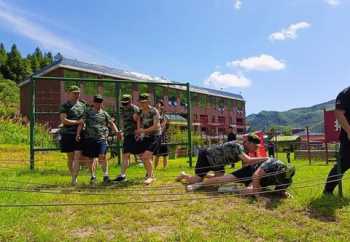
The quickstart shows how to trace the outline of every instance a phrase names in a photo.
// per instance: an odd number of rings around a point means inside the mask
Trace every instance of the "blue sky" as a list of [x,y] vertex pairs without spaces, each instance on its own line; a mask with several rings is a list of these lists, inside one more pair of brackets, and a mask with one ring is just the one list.
[[350,0],[163,0],[119,0],[51,1],[0,0],[0,40],[8,48],[15,42],[24,55],[31,52],[37,47],[81,60],[168,78],[175,81],[181,81],[242,94],[247,102],[247,114],[254,113],[264,110],[273,110],[280,111],[298,107],[308,106],[333,99],[339,91],[349,85],[350,81],[350,33],[347,29],[347,25],[350,21]]

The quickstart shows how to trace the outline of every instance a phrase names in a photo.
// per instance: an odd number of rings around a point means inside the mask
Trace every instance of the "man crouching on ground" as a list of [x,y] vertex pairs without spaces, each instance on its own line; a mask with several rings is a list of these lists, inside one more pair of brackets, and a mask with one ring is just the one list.
[[235,191],[243,195],[254,195],[256,196],[264,192],[263,190],[269,186],[274,186],[273,192],[278,194],[283,197],[287,197],[286,189],[290,186],[292,182],[292,178],[295,174],[295,170],[294,166],[285,163],[279,160],[273,159],[275,158],[271,158],[266,161],[257,164],[249,165],[237,170],[230,174],[224,176],[211,178],[198,183],[193,184],[186,187],[187,191],[193,191],[203,187],[217,186],[226,183],[233,182],[240,183],[244,183],[247,187],[243,189]]
[[249,134],[246,141],[244,141],[243,146],[239,144],[234,141],[227,142],[223,144],[213,146],[209,148],[205,149],[199,151],[198,158],[195,169],[195,176],[186,175],[183,171],[176,179],[178,181],[182,181],[188,184],[192,184],[200,182],[207,176],[208,172],[212,171],[215,172],[215,177],[223,176],[225,172],[225,165],[233,164],[242,161],[242,166],[252,165],[261,162],[266,161],[269,157],[251,157],[247,155],[247,153],[256,151],[260,142],[260,140],[258,136],[254,134]]

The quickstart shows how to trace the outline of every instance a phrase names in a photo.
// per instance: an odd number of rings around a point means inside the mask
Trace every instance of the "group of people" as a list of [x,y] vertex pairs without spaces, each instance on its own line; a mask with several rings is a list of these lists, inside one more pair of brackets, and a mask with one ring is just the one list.
[[158,157],[156,160],[158,162],[159,156],[163,157],[164,166],[167,166],[167,158],[168,152],[166,144],[166,135],[167,119],[164,113],[164,104],[161,100],[157,104],[157,108],[150,105],[150,99],[149,94],[143,93],[139,95],[139,107],[132,104],[131,95],[124,94],[121,99],[122,131],[118,128],[111,117],[103,108],[103,97],[99,95],[94,96],[93,101],[91,105],[80,99],[80,88],[74,85],[69,87],[67,91],[68,101],[61,105],[59,112],[62,125],[60,131],[61,137],[60,142],[61,152],[67,153],[68,162],[68,166],[72,179],[72,185],[76,185],[81,161],[86,161],[91,173],[91,184],[97,184],[96,173],[97,162],[101,166],[103,173],[103,183],[108,185],[111,181],[108,172],[108,163],[106,157],[108,146],[107,141],[108,135],[115,135],[119,140],[123,140],[123,159],[120,175],[116,177],[113,181],[120,182],[126,180],[126,171],[129,166],[130,154],[138,155],[141,159],[146,170],[145,180],[144,182],[147,186],[154,181],[153,162],[153,156]]
[[[242,183],[246,185],[244,189],[236,191],[243,195],[249,195],[258,194],[268,187],[272,187],[274,192],[278,193],[282,196],[286,196],[286,189],[291,185],[293,177],[295,173],[295,168],[291,165],[275,159],[267,157],[250,157],[247,153],[256,152],[260,143],[259,137],[254,134],[250,134],[243,142],[243,146],[235,141],[229,141],[223,144],[215,145],[200,151],[198,155],[198,159],[196,164],[194,176],[181,172],[176,180],[186,184],[186,191],[193,191],[203,187],[216,186],[231,182]],[[242,161],[242,168],[234,171],[230,174],[225,174],[225,166],[239,162]],[[212,171],[212,175],[208,174]]]
[[[129,166],[131,154],[138,155],[143,162],[146,172],[144,184],[149,185],[154,181],[154,172],[153,159],[156,155],[155,166],[157,166],[159,157],[163,157],[164,166],[166,166],[168,152],[166,135],[167,119],[164,113],[164,103],[160,100],[155,107],[151,106],[149,94],[143,93],[139,95],[138,106],[132,103],[131,95],[123,95],[121,100],[122,130],[118,129],[111,117],[103,108],[103,97],[99,95],[94,96],[93,103],[89,105],[80,99],[80,87],[71,85],[68,90],[68,101],[60,107],[60,118],[63,125],[61,129],[61,151],[67,153],[68,161],[68,167],[72,177],[72,185],[76,184],[81,161],[86,160],[91,174],[91,183],[96,184],[96,167],[98,162],[102,168],[103,174],[103,183],[110,183],[106,154],[108,146],[107,139],[110,130],[119,140],[123,140],[123,160],[120,174],[112,181],[119,182],[127,180],[126,172]],[[236,136],[231,134],[227,142],[199,150],[198,158],[195,169],[195,175],[191,175],[181,172],[176,180],[185,184],[188,192],[204,187],[234,182],[246,184],[245,188],[239,191],[242,195],[257,194],[267,187],[273,186],[275,191],[286,196],[286,189],[291,185],[295,170],[293,166],[271,157],[251,157],[247,154],[256,152],[260,141],[259,137],[253,134],[249,135],[242,145],[236,142]],[[339,174],[336,166],[331,170],[324,190],[324,194],[331,194],[345,171],[350,168],[350,87],[339,94],[336,100],[336,117],[342,127],[340,138],[341,145],[340,150],[341,165]],[[225,174],[225,165],[233,165],[242,160],[242,168],[234,171],[230,174]]]

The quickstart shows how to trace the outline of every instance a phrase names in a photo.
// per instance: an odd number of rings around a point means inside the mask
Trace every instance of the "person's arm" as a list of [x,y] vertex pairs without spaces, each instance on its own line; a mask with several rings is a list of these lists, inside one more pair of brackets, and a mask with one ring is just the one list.
[[160,124],[162,131],[164,131],[167,123],[167,119],[164,114],[164,118]]
[[245,195],[249,196],[249,195],[253,196],[258,196],[260,195],[256,193],[262,192],[261,191],[261,180],[266,174],[266,173],[263,169],[259,168],[255,171],[255,172],[252,177],[252,181],[248,187],[241,192],[241,195]]
[[81,138],[80,133],[81,135],[81,131],[83,128],[84,124],[82,123],[80,124],[79,124],[77,129],[76,136],[76,141],[79,142],[80,142]]
[[161,128],[160,123],[160,117],[158,112],[157,110],[156,114],[153,119],[153,125],[150,127],[146,129],[141,130],[145,133],[150,133],[156,130],[159,130]]
[[251,165],[265,161],[269,159],[268,157],[251,157],[246,154],[247,153],[243,153],[239,155],[239,157],[242,161],[242,165],[244,166]]
[[77,120],[73,120],[67,119],[67,114],[65,113],[60,113],[60,117],[61,123],[68,126],[79,125],[83,123],[83,120],[81,119]]
[[345,116],[345,111],[340,109],[336,109],[335,111],[335,115],[337,120],[341,126],[345,131],[346,132],[349,139],[350,141],[350,125]]

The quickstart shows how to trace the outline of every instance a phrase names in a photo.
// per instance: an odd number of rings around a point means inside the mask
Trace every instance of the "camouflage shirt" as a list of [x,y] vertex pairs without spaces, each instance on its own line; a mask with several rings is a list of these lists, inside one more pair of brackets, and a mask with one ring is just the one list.
[[[147,112],[143,112],[141,109],[140,114],[141,128],[146,129],[152,126],[153,126],[154,122],[160,122],[160,117],[159,113],[157,109],[151,106],[150,105],[150,110]],[[147,136],[156,135],[161,135],[161,133],[160,124],[158,130],[154,130],[152,133],[148,133],[144,135],[147,137]]]
[[124,135],[134,135],[135,131],[137,127],[137,123],[134,121],[133,116],[136,112],[137,115],[140,111],[139,108],[135,105],[131,104],[131,106],[122,106],[121,109],[121,114],[123,131]]
[[207,153],[207,158],[210,165],[215,166],[217,166],[231,164],[235,163],[241,160],[239,156],[244,152],[244,150],[243,146],[239,144],[234,141],[230,141],[232,142],[227,142],[223,144],[213,146],[207,149],[208,155]]
[[282,186],[288,184],[292,182],[292,178],[295,174],[295,170],[294,166],[285,163],[279,160],[272,158],[271,158],[266,161],[261,163],[257,167],[262,169],[268,174],[274,174],[275,175],[267,176],[264,178],[269,184],[273,184],[277,186]]
[[108,128],[109,122],[113,121],[112,120],[110,116],[106,111],[102,110],[102,109],[97,112],[92,108],[89,108],[84,114],[84,119],[86,126],[84,136],[85,134],[85,138],[91,138],[99,140],[106,140],[108,135]]
[[[84,113],[85,112],[87,107],[85,102],[83,101],[79,101],[74,104],[68,101],[60,106],[59,113],[62,114],[62,113],[66,114],[66,118],[69,120],[78,120],[82,118]],[[75,135],[77,130],[78,125],[64,125],[60,130],[61,135],[62,134],[70,134]]]

